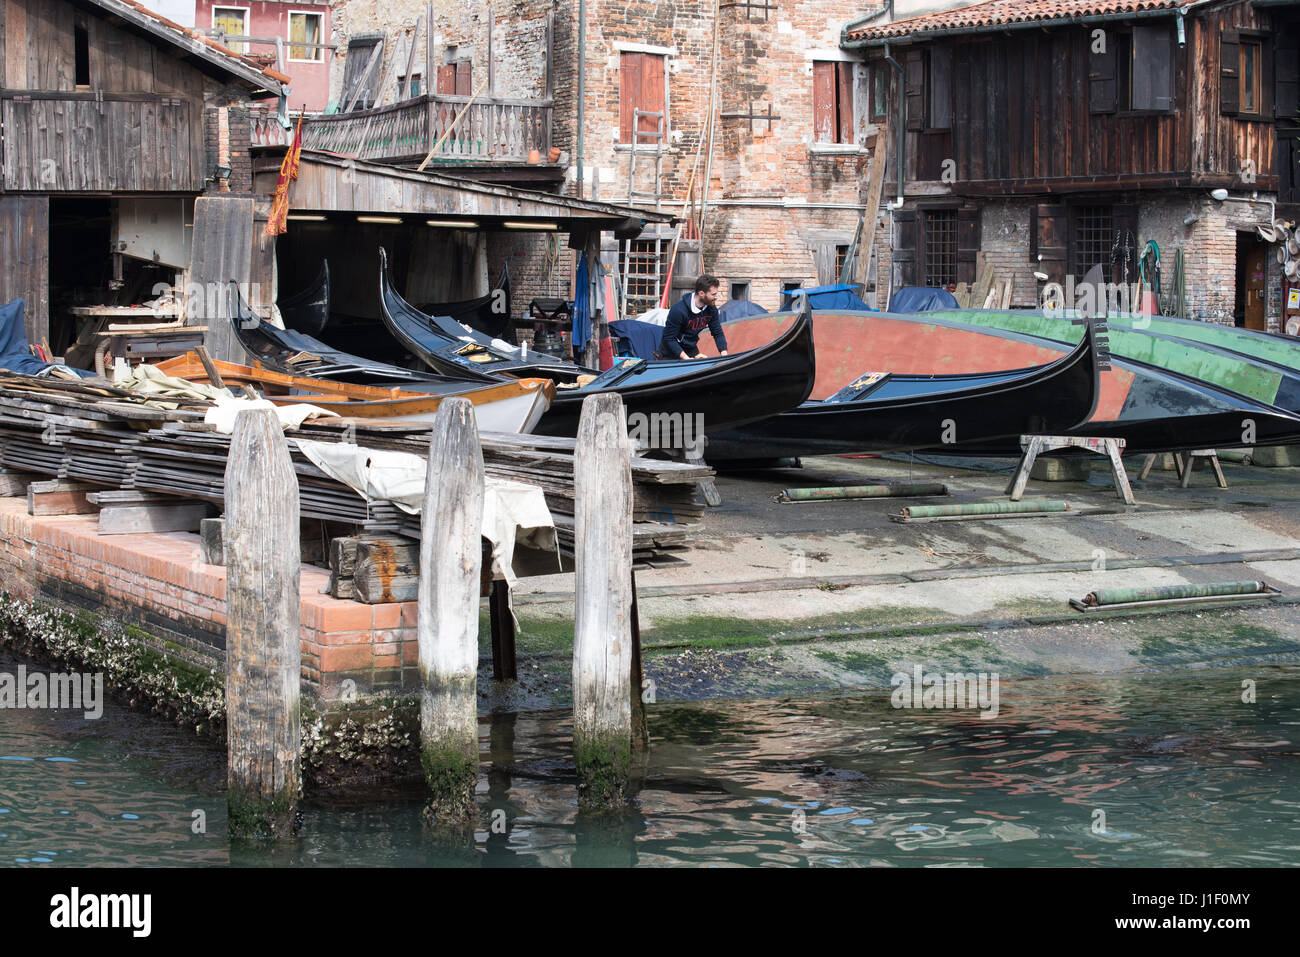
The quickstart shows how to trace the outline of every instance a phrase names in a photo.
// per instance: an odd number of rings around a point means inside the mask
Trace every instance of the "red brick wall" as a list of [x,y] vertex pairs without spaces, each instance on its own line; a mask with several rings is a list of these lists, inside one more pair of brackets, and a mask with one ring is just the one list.
[[[226,569],[201,562],[198,535],[186,533],[99,536],[97,530],[98,515],[35,517],[27,515],[25,498],[0,498],[0,588],[19,599],[41,598],[65,607],[109,614],[183,648],[185,657],[219,669],[224,668]],[[328,571],[304,565],[301,574],[301,638],[303,688],[329,699],[339,697],[343,680],[352,679],[357,694],[417,687],[416,602],[373,605],[333,599],[319,593],[328,581]]]

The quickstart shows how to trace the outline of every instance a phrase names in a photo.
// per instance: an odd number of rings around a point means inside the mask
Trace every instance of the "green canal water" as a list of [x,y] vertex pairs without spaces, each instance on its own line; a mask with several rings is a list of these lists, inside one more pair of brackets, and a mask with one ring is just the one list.
[[[275,849],[231,845],[225,833],[224,753],[210,743],[110,701],[98,722],[57,711],[0,711],[0,864],[12,867],[185,865],[360,866],[451,864],[474,866],[825,866],[1194,865],[1293,866],[1300,862],[1300,666],[1251,667],[1154,672],[1115,678],[1044,678],[1001,683],[1000,712],[992,721],[971,712],[893,709],[888,694],[810,699],[722,701],[654,705],[649,714],[652,748],[641,789],[628,811],[600,817],[579,813],[569,757],[569,717],[561,711],[483,717],[481,727],[480,823],[475,833],[435,840],[422,827],[418,793],[355,796],[351,805],[305,806],[301,836]],[[1242,702],[1243,681],[1254,681],[1255,703]],[[13,672],[19,661],[0,654],[0,670]]]

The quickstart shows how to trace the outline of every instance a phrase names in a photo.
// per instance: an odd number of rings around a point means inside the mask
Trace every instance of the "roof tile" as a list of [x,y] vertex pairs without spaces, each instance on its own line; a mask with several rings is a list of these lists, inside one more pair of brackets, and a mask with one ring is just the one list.
[[990,0],[958,9],[941,11],[877,26],[867,26],[847,32],[848,41],[879,40],[943,30],[975,29],[1006,24],[1069,21],[1085,17],[1155,10],[1171,10],[1193,6],[1201,0]]

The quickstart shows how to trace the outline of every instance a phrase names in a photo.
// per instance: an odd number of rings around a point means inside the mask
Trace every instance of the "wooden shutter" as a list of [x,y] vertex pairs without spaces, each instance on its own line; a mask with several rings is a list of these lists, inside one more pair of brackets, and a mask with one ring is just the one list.
[[454,64],[447,64],[437,68],[437,93],[443,95],[454,95],[456,91],[456,68]]
[[952,53],[949,47],[933,47],[929,53],[929,81],[928,86],[929,98],[926,128],[933,129],[949,129],[951,125],[952,99],[951,79],[952,71]]
[[1260,64],[1259,68],[1261,72],[1260,119],[1270,120],[1274,119],[1275,97],[1275,79],[1276,75],[1272,39],[1266,37],[1261,40],[1260,47]]
[[633,132],[634,110],[640,107],[640,98],[643,87],[643,76],[644,54],[624,52],[620,54],[620,143],[634,143]]
[[1068,244],[1068,208],[1063,205],[1039,204],[1033,211],[1031,219],[1031,254],[1035,260],[1035,269],[1047,274],[1051,282],[1063,283],[1065,279]]
[[1288,31],[1277,34],[1274,39],[1274,99],[1273,106],[1276,118],[1300,124],[1300,39],[1300,32]]
[[920,130],[924,128],[925,118],[924,62],[922,51],[909,51],[906,55],[904,66],[905,72],[906,130]]
[[835,63],[837,71],[837,97],[838,131],[836,142],[843,144],[851,144],[855,142],[854,128],[853,85],[854,65],[850,62]]
[[1225,115],[1237,115],[1239,111],[1240,55],[1240,44],[1238,30],[1222,30],[1220,38],[1220,112]]
[[813,102],[814,138],[816,142],[835,142],[837,119],[835,107],[836,73],[834,62],[816,61],[813,66]]
[[455,94],[459,96],[471,96],[473,91],[471,74],[473,63],[469,60],[459,60],[454,64],[455,70]]
[[892,262],[898,267],[902,285],[920,285],[917,272],[919,237],[919,228],[915,209],[894,212],[894,240],[892,244]]
[[1132,90],[1131,105],[1134,110],[1148,110],[1166,112],[1172,108],[1172,94],[1173,70],[1171,37],[1167,26],[1139,26],[1133,26],[1132,41]]
[[[663,133],[667,136],[667,118],[665,110],[665,56],[656,54],[642,54],[640,107],[642,111],[663,113]],[[640,126],[641,132],[654,133],[660,130],[660,121],[653,117],[642,117]],[[642,142],[653,145],[664,142],[653,137],[643,137]]]
[[980,214],[978,209],[962,209],[957,210],[957,282],[975,283],[978,278],[976,274],[977,257],[980,245]]
[[1109,33],[1105,39],[1104,53],[1092,51],[1090,38],[1089,71],[1089,112],[1093,114],[1107,114],[1116,112],[1117,102],[1117,44],[1113,35]]

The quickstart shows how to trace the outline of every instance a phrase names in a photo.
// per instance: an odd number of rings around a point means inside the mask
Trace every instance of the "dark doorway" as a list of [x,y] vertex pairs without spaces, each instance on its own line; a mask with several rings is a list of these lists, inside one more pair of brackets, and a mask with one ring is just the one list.
[[49,263],[50,343],[53,354],[62,356],[78,335],[78,320],[67,311],[74,306],[100,305],[109,302],[108,295],[113,274],[112,253],[110,249],[112,230],[112,206],[109,198],[66,198],[52,197],[50,201]]
[[1236,252],[1234,324],[1238,327],[1262,331],[1266,331],[1267,263],[1269,246],[1253,232],[1237,232]]

